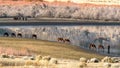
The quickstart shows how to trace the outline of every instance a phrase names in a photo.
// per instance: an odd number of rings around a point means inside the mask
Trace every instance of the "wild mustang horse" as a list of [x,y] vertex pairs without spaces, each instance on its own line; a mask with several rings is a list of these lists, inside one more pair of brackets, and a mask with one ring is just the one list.
[[64,42],[64,39],[62,38],[57,38],[57,41],[60,42]]
[[70,40],[68,39],[64,39],[64,42],[69,43],[70,43]]
[[104,46],[103,45],[99,45],[98,47],[98,51],[100,51],[104,52]]
[[96,45],[91,43],[89,46],[89,50],[90,49],[96,50]]

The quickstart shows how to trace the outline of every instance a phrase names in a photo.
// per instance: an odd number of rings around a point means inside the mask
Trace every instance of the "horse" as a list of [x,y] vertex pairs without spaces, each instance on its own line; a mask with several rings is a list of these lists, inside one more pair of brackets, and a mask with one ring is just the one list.
[[10,35],[7,33],[8,32],[4,33],[4,37],[8,37]]
[[22,38],[22,34],[20,33],[18,33],[17,36],[18,38]]
[[64,42],[70,43],[70,40],[68,39],[64,39]]
[[57,38],[57,41],[60,42],[64,42],[64,39],[62,38]]
[[90,44],[89,47],[89,49],[96,49],[96,45],[94,44]]
[[18,17],[15,17],[12,19],[17,20],[18,20]]
[[16,34],[15,33],[11,33],[11,37],[16,37]]
[[33,34],[32,37],[33,39],[37,39],[37,35]]
[[25,20],[26,22],[27,18],[26,16],[16,16],[12,19],[17,20],[23,20],[24,21]]
[[104,53],[104,46],[103,45],[99,45],[98,47],[98,51],[102,49]]

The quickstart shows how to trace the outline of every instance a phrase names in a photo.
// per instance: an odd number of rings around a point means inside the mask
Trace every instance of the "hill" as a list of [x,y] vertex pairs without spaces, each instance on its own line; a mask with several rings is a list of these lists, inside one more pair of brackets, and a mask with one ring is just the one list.
[[112,21],[120,21],[120,11],[119,13],[120,9],[120,5],[112,5],[98,4],[84,3],[80,3],[76,4],[78,3],[66,2],[38,2],[34,1],[30,2],[22,1],[0,1],[0,17],[4,18],[8,17],[19,16],[26,16],[38,18],[48,17],[49,18],[61,18],[76,19],[95,20]]
[[18,55],[33,55],[38,54],[45,55],[49,55],[53,57],[59,58],[74,59],[79,59],[81,57],[91,58],[93,57],[102,58],[105,56],[96,53],[94,52],[90,52],[92,51],[85,50],[79,47],[70,45],[66,43],[67,44],[62,43],[54,42],[39,40],[29,39],[12,38],[0,37],[0,53],[5,52],[3,53]]

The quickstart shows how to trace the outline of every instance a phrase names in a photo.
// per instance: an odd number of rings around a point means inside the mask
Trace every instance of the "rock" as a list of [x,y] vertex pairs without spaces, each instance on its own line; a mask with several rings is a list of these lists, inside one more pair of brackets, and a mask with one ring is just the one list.
[[91,58],[90,61],[92,63],[98,63],[99,61],[99,59],[95,58]]
[[58,62],[56,58],[51,58],[50,63],[51,64],[58,64]]
[[11,59],[15,59],[15,56],[13,55],[9,55],[10,60]]
[[51,57],[49,56],[45,56],[41,59],[44,60],[50,61]]
[[29,57],[30,60],[35,60],[35,57]]
[[103,66],[103,68],[110,68],[111,66],[111,64],[109,63],[104,63]]
[[29,60],[29,57],[27,56],[22,57],[23,60]]
[[112,63],[113,62],[111,58],[112,57],[105,56],[107,57],[105,57],[100,61],[105,62]]
[[116,64],[112,64],[111,67],[112,68],[120,68],[120,63],[114,63]]
[[42,57],[43,56],[39,55],[38,56],[37,55],[35,59],[38,63],[42,58]]
[[35,60],[35,57],[33,56],[24,56],[23,59],[26,60]]
[[118,57],[113,57],[111,58],[114,63],[116,63],[120,62],[120,58]]
[[80,62],[87,62],[87,59],[83,57],[81,57],[80,60]]

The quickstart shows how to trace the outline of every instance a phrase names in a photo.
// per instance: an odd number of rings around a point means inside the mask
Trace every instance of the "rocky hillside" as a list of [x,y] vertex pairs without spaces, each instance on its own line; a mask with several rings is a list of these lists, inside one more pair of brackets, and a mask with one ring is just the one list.
[[83,19],[98,20],[103,20],[107,21],[111,20],[120,21],[120,6],[118,5],[104,5],[88,4],[81,4],[69,3],[59,2],[61,3],[53,2],[55,3],[43,2],[28,2],[26,5],[26,2],[15,2],[11,3],[3,2],[5,3],[1,2],[0,3],[1,3],[0,8],[0,16],[3,17],[14,16],[21,15],[35,17],[45,17],[60,18],[68,18]]

